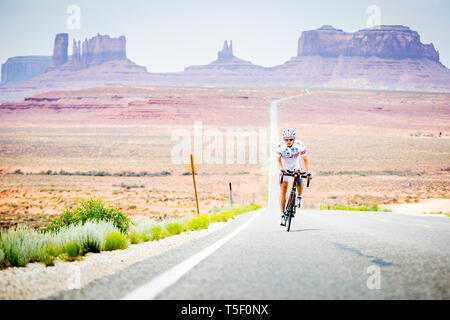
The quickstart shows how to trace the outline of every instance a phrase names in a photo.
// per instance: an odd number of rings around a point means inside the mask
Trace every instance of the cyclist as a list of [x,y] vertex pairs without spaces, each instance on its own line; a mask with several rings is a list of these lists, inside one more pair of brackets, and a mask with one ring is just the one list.
[[[295,139],[295,130],[292,128],[285,128],[282,132],[283,140],[278,145],[275,150],[279,168],[280,171],[285,170],[294,170],[297,172],[309,172],[309,161],[307,152],[304,144],[300,141]],[[285,212],[286,194],[288,186],[289,176],[283,176],[281,171],[279,176],[280,188],[280,195],[279,200],[281,216],[280,225],[285,226],[284,218]],[[304,180],[300,185],[300,181],[297,181],[298,207],[303,207],[302,195],[304,184]],[[304,167],[302,163],[302,158],[304,162]],[[307,175],[311,178],[310,174]]]

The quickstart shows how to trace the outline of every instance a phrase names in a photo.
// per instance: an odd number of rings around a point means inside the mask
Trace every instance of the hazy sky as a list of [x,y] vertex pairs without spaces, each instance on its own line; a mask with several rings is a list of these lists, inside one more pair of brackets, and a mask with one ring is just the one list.
[[[233,40],[234,55],[262,66],[272,66],[281,64],[297,54],[297,43],[302,31],[315,29],[327,24],[350,33],[365,28],[373,15],[367,13],[368,6],[375,5],[379,8],[380,23],[387,25],[405,25],[418,32],[423,43],[432,43],[440,53],[441,62],[450,68],[449,17],[450,1],[444,0],[339,0],[269,0],[166,0],[162,1],[142,0],[113,1],[98,0],[0,0],[0,63],[4,63],[8,57],[24,55],[52,55],[55,34],[64,32],[69,34],[69,54],[72,54],[72,39],[90,38],[98,33],[116,37],[126,35],[128,58],[140,65],[146,66],[149,72],[162,72],[181,71],[189,65],[207,64],[215,59],[225,40]],[[75,14],[66,12],[72,4],[80,9],[79,30],[76,23]]]

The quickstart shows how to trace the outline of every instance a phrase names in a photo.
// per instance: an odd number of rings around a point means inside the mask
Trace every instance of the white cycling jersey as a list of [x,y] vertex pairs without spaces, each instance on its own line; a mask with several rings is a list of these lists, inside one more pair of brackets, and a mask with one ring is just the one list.
[[[287,146],[284,140],[281,140],[277,146],[275,150],[276,155],[281,158],[282,165],[284,170],[299,170],[303,172],[305,171],[304,166],[302,162],[302,157],[307,156],[307,152],[305,146],[302,142],[298,140],[294,140],[292,147]],[[288,180],[288,177],[284,177],[284,181]]]

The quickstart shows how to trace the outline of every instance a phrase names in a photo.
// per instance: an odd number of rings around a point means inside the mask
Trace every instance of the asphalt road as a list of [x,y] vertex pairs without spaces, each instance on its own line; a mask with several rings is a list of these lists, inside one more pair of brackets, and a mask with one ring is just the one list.
[[150,298],[157,299],[450,299],[450,218],[446,217],[405,215],[401,214],[372,212],[350,212],[301,210],[295,217],[289,233],[278,224],[278,214],[265,209],[258,212],[245,214],[214,234],[185,244],[161,255],[136,264],[114,275],[94,281],[82,289],[62,292],[48,298],[55,299],[123,299],[168,270],[172,270],[191,257],[237,230],[237,234],[180,277],[175,283]]
[[[396,213],[372,212],[300,210],[292,222],[291,233],[280,226],[277,206],[278,188],[275,158],[271,156],[269,178],[269,208],[240,216],[220,230],[202,238],[188,242],[167,252],[131,266],[113,275],[92,282],[80,290],[64,291],[48,298],[52,299],[450,299],[450,218],[446,216],[418,216]],[[277,117],[277,104],[290,98],[284,98],[271,103],[271,151],[278,140]],[[312,94],[308,90],[303,94]]]

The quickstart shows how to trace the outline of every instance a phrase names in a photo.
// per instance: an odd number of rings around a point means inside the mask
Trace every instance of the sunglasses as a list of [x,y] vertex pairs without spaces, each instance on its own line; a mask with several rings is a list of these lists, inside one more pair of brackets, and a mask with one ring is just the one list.
[[284,141],[294,141],[294,139],[284,139]]

